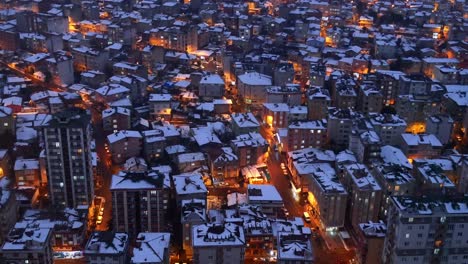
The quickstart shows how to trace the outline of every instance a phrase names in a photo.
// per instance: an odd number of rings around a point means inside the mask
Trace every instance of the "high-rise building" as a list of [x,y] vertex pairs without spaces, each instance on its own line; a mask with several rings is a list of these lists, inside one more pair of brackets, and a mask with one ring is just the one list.
[[82,205],[89,205],[93,199],[94,193],[92,166],[92,159],[90,147],[91,136],[90,115],[81,109],[75,108],[71,108],[55,114],[48,124],[43,129],[43,137],[45,146],[46,162],[46,166],[49,188],[49,195],[51,203],[55,206],[62,207],[76,207]]
[[466,220],[468,216],[467,204],[468,200],[464,197],[454,198],[447,197],[441,198],[425,197],[403,196],[392,196],[387,223],[387,228],[382,259],[384,263],[454,263],[465,263],[468,258],[466,238],[468,231],[468,226]]

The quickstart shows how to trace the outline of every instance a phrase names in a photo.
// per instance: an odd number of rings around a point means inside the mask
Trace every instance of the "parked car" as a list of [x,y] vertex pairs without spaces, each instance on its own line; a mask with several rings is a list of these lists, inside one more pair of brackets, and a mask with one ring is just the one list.
[[304,212],[303,215],[304,220],[308,223],[312,222],[311,221],[310,214],[308,212]]

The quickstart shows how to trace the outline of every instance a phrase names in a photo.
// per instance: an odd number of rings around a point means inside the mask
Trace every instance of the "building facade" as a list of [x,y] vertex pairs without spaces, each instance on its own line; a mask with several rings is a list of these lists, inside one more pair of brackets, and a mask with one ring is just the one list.
[[157,171],[135,172],[121,172],[113,176],[111,186],[114,229],[119,232],[125,232],[131,237],[135,238],[139,232],[154,232],[166,230],[166,213],[169,207],[170,191],[169,192],[170,184],[169,174]]
[[45,145],[45,150],[49,191],[49,197],[53,205],[61,207],[68,207],[75,208],[80,205],[90,205],[94,196],[94,190],[92,170],[91,137],[91,133],[90,116],[83,110],[72,108],[59,113],[55,114],[49,124],[43,128],[43,138]]

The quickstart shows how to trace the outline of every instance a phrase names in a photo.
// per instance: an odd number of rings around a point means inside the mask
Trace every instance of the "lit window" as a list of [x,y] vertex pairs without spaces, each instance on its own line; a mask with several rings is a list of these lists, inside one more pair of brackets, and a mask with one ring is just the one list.
[[407,240],[410,236],[410,234],[408,232],[406,235],[405,233],[405,238],[407,238]]
[[4,123],[4,126],[7,127],[8,125],[8,123]]
[[410,223],[414,221],[414,218],[408,218],[408,222],[410,222]]
[[55,145],[56,147],[60,147],[60,143],[58,142],[56,142]]

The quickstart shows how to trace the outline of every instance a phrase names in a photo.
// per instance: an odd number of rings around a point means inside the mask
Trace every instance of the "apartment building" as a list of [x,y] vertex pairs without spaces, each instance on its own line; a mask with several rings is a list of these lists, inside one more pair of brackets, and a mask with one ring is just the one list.
[[352,129],[353,121],[354,120],[360,117],[360,115],[352,110],[348,108],[349,109],[342,109],[331,108],[329,111],[327,123],[327,137],[328,141],[339,147],[344,147],[348,146],[349,140],[351,133]]
[[[155,28],[150,31],[150,37],[149,42],[151,45],[163,47],[167,49],[173,50],[181,52],[190,52],[198,49],[198,40],[197,27],[188,23],[177,20],[177,21],[171,24],[173,25],[169,27],[159,28]],[[177,3],[169,3],[165,6],[171,5],[175,7],[177,6]]]
[[328,115],[328,109],[331,105],[331,99],[328,90],[320,88],[315,88],[308,91],[307,99],[308,113],[308,118],[312,120],[320,120],[326,118]]
[[376,113],[380,112],[383,106],[383,97],[382,92],[380,88],[376,86],[374,82],[365,82],[358,86],[358,89],[357,110],[366,113]]
[[113,175],[110,188],[112,196],[112,203],[113,221],[115,230],[119,232],[125,232],[131,237],[136,237],[139,232],[153,232],[166,230],[166,214],[169,209],[170,187],[169,168],[164,167],[158,169],[142,172],[129,172],[121,171],[117,174]]
[[362,132],[355,130],[351,135],[348,149],[352,151],[356,154],[357,160],[362,163],[368,164],[373,162],[377,160],[380,152],[381,142],[380,138],[375,131],[370,130]]
[[170,120],[172,111],[171,106],[172,96],[169,94],[150,94],[149,101],[150,113],[150,117],[154,120]]
[[18,228],[14,227],[9,233],[0,249],[0,259],[6,263],[25,263],[25,260],[32,264],[53,264],[52,251],[52,247],[51,243],[53,231],[49,228],[23,227]]
[[281,210],[284,206],[283,200],[278,191],[274,185],[266,184],[258,185],[260,184],[249,184],[247,187],[247,200],[250,205],[258,206],[264,214],[270,217],[277,218],[279,215]]
[[394,104],[396,99],[399,92],[400,76],[404,75],[404,73],[400,71],[378,70],[376,72],[376,84],[381,90],[383,95],[384,105],[390,105]]
[[40,175],[39,161],[36,159],[26,159],[18,158],[15,162],[14,168],[16,183],[17,186],[39,187],[41,182]]
[[301,100],[302,95],[301,90],[299,85],[295,84],[287,84],[283,86],[272,86],[266,87],[266,99],[265,103],[285,103],[289,105],[301,105]]
[[103,111],[102,113],[103,131],[108,134],[112,133],[116,133],[118,131],[131,129],[131,113],[129,109],[121,107],[117,107],[113,108],[110,108]]
[[267,152],[269,145],[267,141],[258,133],[250,133],[246,134],[241,134],[231,141],[231,146],[235,153],[239,159],[239,166],[242,167],[249,165],[252,165],[266,161],[265,153]]
[[413,161],[414,168],[413,172],[419,186],[419,189],[428,192],[436,192],[451,193],[455,192],[456,186],[453,181],[457,180],[455,175],[452,175],[453,169],[451,161],[448,159],[417,159]]
[[88,208],[84,207],[80,207],[79,209],[65,208],[62,210],[51,211],[32,209],[24,210],[23,219],[15,224],[15,228],[34,227],[43,229],[52,228],[51,239],[51,244],[53,249],[60,249],[66,251],[81,250],[86,240],[86,233],[88,226]]
[[139,131],[129,130],[122,130],[111,134],[107,136],[107,141],[109,145],[109,149],[113,162],[117,164],[121,164],[129,158],[139,156],[142,150],[142,146],[143,140],[142,136]]
[[335,81],[332,87],[332,100],[334,106],[340,109],[349,109],[347,108],[353,109],[356,107],[357,101],[357,93],[355,89],[356,84],[354,80],[350,78],[340,78]]
[[221,148],[215,148],[208,152],[209,165],[212,177],[221,181],[225,179],[237,179],[239,176],[239,158],[234,153],[233,149],[230,147],[223,147]]
[[441,143],[445,145],[446,144],[451,140],[452,134],[454,127],[454,121],[449,115],[445,114],[439,114],[430,116],[426,119],[425,128],[425,132],[429,134],[433,134],[439,139]]
[[395,145],[399,144],[400,140],[401,134],[404,133],[407,127],[407,123],[403,119],[397,115],[391,114],[371,114],[368,119],[370,123],[373,127],[376,133],[379,135],[382,145]]
[[176,197],[175,197],[178,208],[182,205],[182,200],[190,200],[197,199],[202,200],[206,203],[208,191],[206,186],[200,173],[183,173],[185,174],[173,175],[172,178],[173,184],[175,191]]
[[245,246],[246,248],[245,237],[243,227],[232,223],[208,223],[206,224],[194,226],[192,230],[192,245],[194,253],[193,258],[193,264],[212,264],[216,263],[231,264],[243,264],[244,260]]
[[272,85],[272,80],[271,76],[266,75],[256,72],[249,72],[237,76],[237,88],[239,95],[241,95],[244,100],[246,104],[260,104],[265,103],[266,93],[266,88]]
[[466,197],[445,199],[443,198],[421,197],[405,196],[392,196],[387,223],[387,232],[384,245],[384,249],[382,257],[383,263],[403,263],[408,262],[416,264],[421,263],[445,263],[458,264],[465,263],[468,258],[466,240],[468,233],[468,227],[466,223],[468,212],[466,205],[468,201]]
[[128,235],[125,233],[108,231],[101,231],[97,232],[93,232],[90,236],[88,240],[84,249],[84,254],[88,264],[124,264],[128,263],[128,258],[127,251],[129,246],[129,242]]
[[128,98],[130,94],[130,89],[120,84],[115,83],[111,83],[104,85],[95,90],[95,98],[103,103],[107,103],[116,101],[120,100],[124,98]]
[[412,160],[422,158],[433,158],[437,157],[440,153],[442,149],[442,144],[436,136],[432,134],[420,134],[402,133],[401,138],[400,145],[403,152],[408,158]]
[[287,127],[288,123],[289,113],[290,109],[288,105],[284,103],[264,103],[263,106],[262,119],[264,123],[269,125],[270,127],[274,129],[283,128]]
[[9,107],[4,106],[0,106],[0,135],[2,135],[6,133],[10,133],[11,135],[15,135],[16,125],[15,119],[13,115],[13,110]]
[[203,98],[204,99],[209,99],[222,98],[224,95],[225,89],[225,85],[224,81],[219,75],[215,74],[211,74],[206,76],[205,76],[200,80],[199,89],[199,94],[198,92],[199,97]]
[[142,131],[143,139],[143,155],[145,158],[149,160],[162,158],[164,154],[164,149],[167,145],[167,141],[164,135],[164,132],[160,129],[152,129],[154,130],[150,130]]
[[127,62],[117,62],[112,65],[113,70],[114,74],[127,75],[135,75],[140,77],[147,78],[148,74],[147,73],[147,69],[142,65],[129,63]]
[[247,112],[249,113],[234,113],[231,115],[232,121],[232,129],[234,134],[238,136],[238,135],[247,134],[252,132],[256,132],[258,133],[260,129],[260,124],[259,122],[251,112]]
[[295,164],[295,168],[300,175],[302,175],[302,193],[307,193],[307,199],[312,211],[317,215],[320,220],[321,227],[327,230],[336,230],[344,225],[348,197],[348,193],[343,185],[339,181],[334,168],[329,163],[303,163],[301,164]]
[[70,108],[62,112],[56,113],[47,125],[42,130],[45,147],[47,178],[49,189],[49,198],[53,205],[59,207],[68,207],[75,208],[80,205],[90,205],[94,196],[94,189],[92,169],[91,138],[91,123],[90,116],[86,111],[76,108]]
[[296,187],[300,187],[302,184],[301,180],[302,176],[301,171],[297,168],[301,168],[297,165],[305,164],[320,163],[324,163],[335,164],[336,156],[333,151],[329,150],[325,150],[316,148],[305,148],[300,150],[292,151],[287,153],[287,165],[291,173],[291,178]]
[[348,216],[349,222],[353,228],[354,232],[358,232],[360,224],[365,222],[374,221],[374,222],[378,220],[382,194],[382,189],[366,166],[362,164],[356,163],[347,165],[343,168],[345,169],[344,184],[349,192],[348,211]]
[[369,221],[369,222],[359,224],[359,228],[356,235],[358,253],[357,255],[358,259],[358,263],[363,264],[382,264],[382,255],[385,238],[387,227],[382,221],[376,222]]
[[[138,234],[135,247],[133,248],[132,255],[130,262],[132,264],[145,264],[149,263],[154,264],[170,264],[170,253],[169,251],[170,247],[171,235],[172,234],[168,233],[143,232]],[[151,259],[151,262],[147,261]]]
[[284,232],[279,232],[276,240],[277,242],[277,264],[289,264],[291,263],[302,264],[314,263],[314,254],[312,246],[311,238],[311,234],[295,234]]
[[200,168],[207,165],[207,160],[205,154],[202,152],[192,152],[190,153],[182,153],[178,155],[177,156],[175,162],[179,171],[182,172],[190,172]]
[[313,120],[311,121],[296,121],[292,122],[287,128],[287,137],[282,141],[283,145],[283,151],[287,152],[307,148],[320,148],[324,146],[327,142],[327,131],[326,120]]
[[206,201],[201,199],[192,199],[188,200],[182,200],[181,207],[181,220],[182,228],[183,248],[187,257],[193,257],[192,242],[192,230],[193,226],[202,224],[207,223],[208,219],[207,214]]
[[85,71],[92,70],[104,71],[107,64],[109,60],[109,52],[105,50],[100,51],[96,50],[83,46],[72,48],[71,52],[73,57],[73,65],[75,70],[79,72]]

